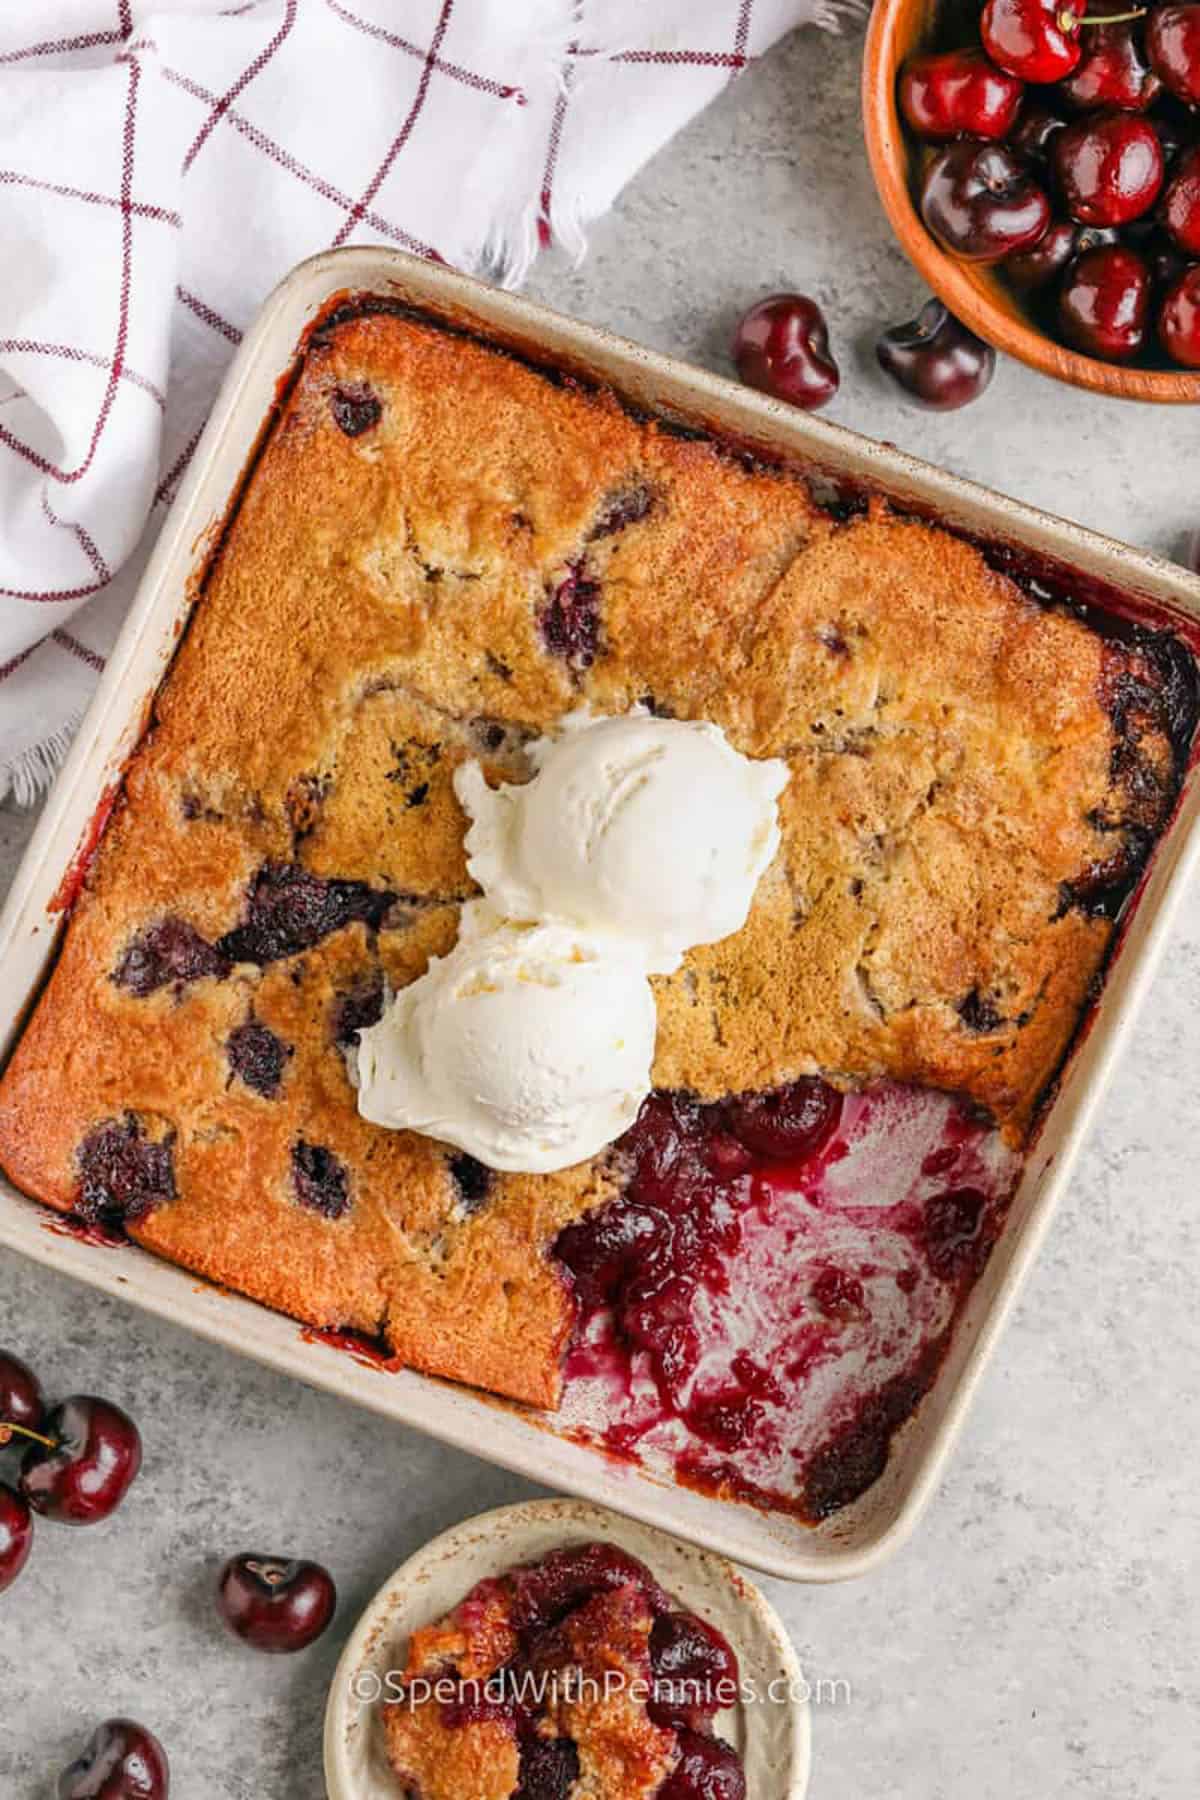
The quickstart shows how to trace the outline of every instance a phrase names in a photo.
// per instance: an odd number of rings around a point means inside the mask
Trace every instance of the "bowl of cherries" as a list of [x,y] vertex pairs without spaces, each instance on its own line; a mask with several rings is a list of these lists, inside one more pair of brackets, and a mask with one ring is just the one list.
[[880,197],[904,249],[951,313],[980,338],[1046,373],[1096,391],[1143,401],[1200,401],[1200,1],[1077,0],[876,0],[867,43],[863,85],[865,136]]

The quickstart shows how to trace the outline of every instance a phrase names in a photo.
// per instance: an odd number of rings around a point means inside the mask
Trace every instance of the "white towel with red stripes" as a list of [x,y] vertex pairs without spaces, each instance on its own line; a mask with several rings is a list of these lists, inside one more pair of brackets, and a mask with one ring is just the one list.
[[[331,245],[382,241],[517,284],[540,248],[555,242],[579,256],[586,229],[650,155],[784,31],[804,22],[835,25],[838,0],[182,0],[8,0],[0,9],[0,791],[29,802],[54,771],[86,706],[158,526],[177,489],[223,371],[247,323],[277,280],[298,260]],[[707,227],[698,199],[697,255]]]

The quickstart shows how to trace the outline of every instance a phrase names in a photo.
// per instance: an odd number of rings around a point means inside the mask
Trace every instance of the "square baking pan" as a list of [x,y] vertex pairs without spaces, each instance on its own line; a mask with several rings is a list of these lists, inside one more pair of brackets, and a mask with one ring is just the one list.
[[[820,495],[853,506],[877,492],[905,511],[933,518],[981,543],[993,561],[1045,585],[1200,642],[1200,582],[1183,570],[1012,502],[877,443],[441,267],[385,249],[346,249],[305,262],[278,287],[239,350],[70,756],[47,804],[0,918],[0,1054],[7,1054],[55,955],[73,882],[89,856],[195,599],[199,579],[308,328],[338,294],[375,292],[582,379],[607,383],[633,406],[710,433],[804,474]],[[877,1565],[911,1532],[944,1466],[976,1386],[1065,1188],[1086,1129],[1168,936],[1172,914],[1200,848],[1200,784],[1192,757],[1177,806],[1122,924],[1101,997],[1082,1032],[1030,1150],[1004,1231],[967,1303],[933,1389],[895,1440],[886,1473],[859,1500],[817,1527],[682,1488],[557,1434],[549,1418],[424,1375],[364,1364],[282,1316],[131,1246],[96,1243],[0,1179],[0,1243],[320,1387],[556,1488],[607,1505],[774,1575],[812,1582],[861,1575]]]

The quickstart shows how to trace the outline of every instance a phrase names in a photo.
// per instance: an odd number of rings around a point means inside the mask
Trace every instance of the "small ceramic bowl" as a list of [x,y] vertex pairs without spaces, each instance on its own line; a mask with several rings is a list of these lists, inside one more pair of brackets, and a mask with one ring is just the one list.
[[900,244],[928,284],[958,318],[982,339],[1043,373],[1082,388],[1115,397],[1164,403],[1200,402],[1200,371],[1128,367],[1087,357],[1050,337],[1028,317],[1018,296],[1007,288],[992,269],[964,262],[943,249],[925,227],[912,197],[914,150],[902,122],[897,103],[897,77],[904,62],[930,40],[937,9],[932,0],[875,0],[865,46],[862,91],[865,136],[875,182],[884,208]]
[[740,1749],[752,1800],[805,1800],[810,1771],[810,1721],[807,1691],[800,1665],[782,1624],[761,1594],[725,1560],[584,1501],[549,1500],[521,1503],[478,1516],[440,1535],[406,1562],[375,1596],[349,1639],[334,1677],[326,1710],[324,1746],[325,1775],[330,1800],[400,1800],[400,1787],[386,1760],[381,1723],[388,1673],[403,1667],[409,1633],[453,1608],[476,1583],[563,1545],[598,1540],[613,1543],[644,1561],[672,1597],[723,1632],[738,1656],[745,1699],[716,1719],[717,1733]]

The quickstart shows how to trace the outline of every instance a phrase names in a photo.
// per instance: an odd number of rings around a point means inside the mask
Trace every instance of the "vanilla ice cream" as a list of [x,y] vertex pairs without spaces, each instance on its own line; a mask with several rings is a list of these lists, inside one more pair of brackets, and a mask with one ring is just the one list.
[[470,871],[497,912],[512,919],[555,919],[620,939],[641,956],[649,973],[668,973],[677,968],[687,947],[719,941],[744,925],[759,880],[779,847],[777,801],[789,777],[782,760],[750,760],[732,747],[720,728],[710,723],[658,718],[639,708],[618,718],[571,714],[555,736],[540,739],[529,749],[536,773],[526,785],[489,788],[478,762],[456,770],[455,789],[472,822],[466,841]]
[[630,1126],[649,1088],[656,1033],[656,1007],[642,960],[565,923],[516,924],[502,920],[483,902],[467,905],[455,949],[397,995],[378,1024],[361,1032],[357,1054],[358,1104],[364,1118],[389,1128],[410,1128],[459,1147],[493,1169],[545,1173],[571,1166],[596,1154]]

